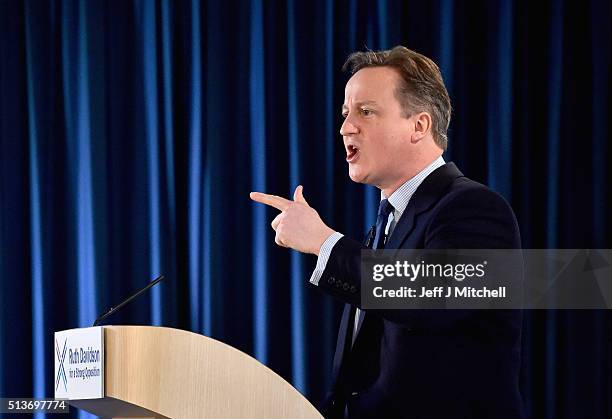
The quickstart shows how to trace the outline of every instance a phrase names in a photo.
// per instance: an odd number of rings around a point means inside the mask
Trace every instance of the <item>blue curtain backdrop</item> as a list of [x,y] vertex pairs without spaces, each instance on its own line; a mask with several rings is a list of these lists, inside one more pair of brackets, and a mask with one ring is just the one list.
[[[182,328],[220,339],[261,360],[316,402],[328,387],[340,305],[305,285],[316,259],[276,247],[269,224],[275,213],[248,200],[251,189],[289,196],[298,183],[305,185],[305,196],[329,225],[358,239],[374,221],[378,195],[374,189],[349,182],[339,130],[345,75],[339,71],[343,60],[355,49],[380,49],[402,44],[434,58],[441,68],[454,105],[447,160],[454,160],[469,177],[488,184],[509,199],[517,215],[525,248],[612,248],[610,181],[612,93],[612,11],[607,1],[377,1],[126,1],[0,1],[0,396],[53,396],[53,331],[90,325],[97,315],[163,272],[168,280],[109,319],[113,324],[151,324]],[[530,418],[612,418],[612,317],[608,311],[534,311],[526,314],[523,343],[525,360],[521,382]]]

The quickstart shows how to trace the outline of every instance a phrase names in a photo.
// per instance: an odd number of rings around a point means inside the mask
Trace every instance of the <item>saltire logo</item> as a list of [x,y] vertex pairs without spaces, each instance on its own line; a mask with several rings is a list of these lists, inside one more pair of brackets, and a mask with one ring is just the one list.
[[67,348],[67,339],[64,341],[63,350],[60,352],[58,344],[57,339],[55,339],[55,348],[56,356],[59,362],[59,364],[56,381],[56,391],[57,391],[61,378],[64,384],[65,390],[67,392],[67,379],[64,364]]

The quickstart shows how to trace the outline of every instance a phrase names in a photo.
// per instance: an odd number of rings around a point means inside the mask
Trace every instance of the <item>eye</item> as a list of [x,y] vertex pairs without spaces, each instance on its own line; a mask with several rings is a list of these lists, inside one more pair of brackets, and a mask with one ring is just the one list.
[[373,111],[367,108],[361,108],[361,110],[360,110],[362,114],[362,115],[366,116],[370,116],[373,112]]

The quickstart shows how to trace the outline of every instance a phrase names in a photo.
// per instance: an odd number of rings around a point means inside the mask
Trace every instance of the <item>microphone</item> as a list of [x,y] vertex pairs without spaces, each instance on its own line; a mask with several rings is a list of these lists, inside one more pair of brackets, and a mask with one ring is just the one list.
[[93,324],[94,327],[99,325],[100,322],[112,314],[116,311],[121,308],[146,291],[160,282],[165,278],[162,274],[155,279],[143,288],[133,295],[129,297],[115,307],[112,307],[107,311],[98,317]]

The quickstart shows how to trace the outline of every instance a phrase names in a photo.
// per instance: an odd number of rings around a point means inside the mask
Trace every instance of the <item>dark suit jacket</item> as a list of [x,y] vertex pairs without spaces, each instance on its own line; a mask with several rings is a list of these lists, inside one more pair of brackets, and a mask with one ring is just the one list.
[[[349,341],[352,331],[349,312],[360,304],[360,261],[362,244],[344,236],[334,247],[318,286],[323,291],[347,303],[342,317],[334,362],[334,386],[322,410],[327,418],[342,418],[346,405],[351,418],[384,418],[444,419],[482,418],[511,419],[523,418],[522,402],[518,386],[520,359],[521,312],[517,310],[367,310],[351,350]],[[483,185],[466,178],[453,163],[448,163],[431,173],[418,188],[387,242],[386,249],[520,249],[520,237],[517,223],[511,208],[503,198]]]

